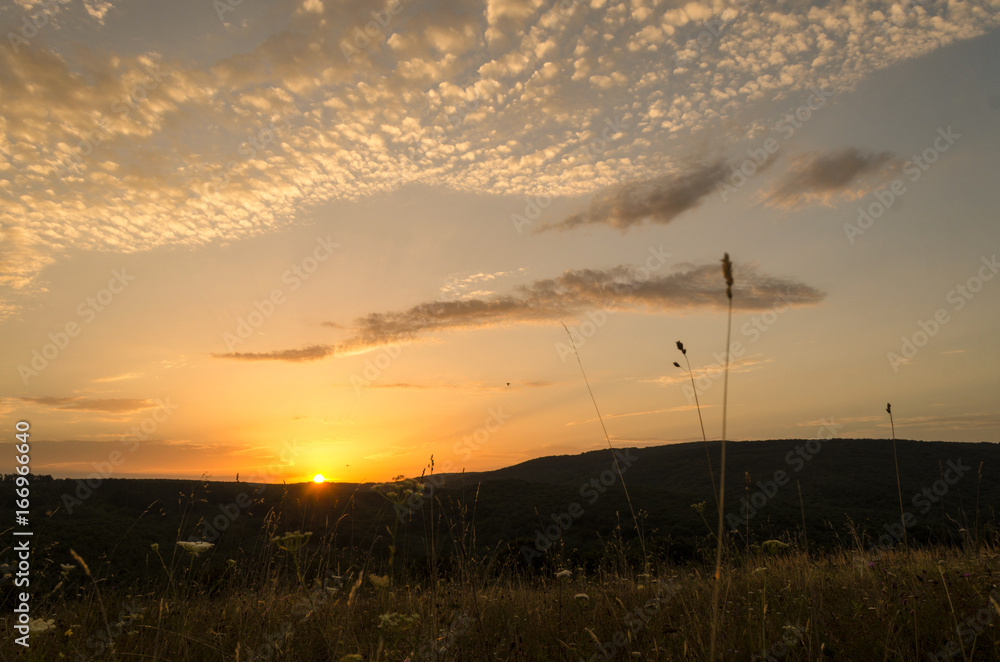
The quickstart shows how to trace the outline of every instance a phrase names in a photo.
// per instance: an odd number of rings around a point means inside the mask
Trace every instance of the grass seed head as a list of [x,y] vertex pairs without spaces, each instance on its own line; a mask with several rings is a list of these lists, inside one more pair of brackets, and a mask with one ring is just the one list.
[[732,268],[732,263],[727,252],[725,253],[722,261],[724,278],[725,278],[727,284],[727,288],[726,292],[729,299],[732,299],[732,287],[734,283]]

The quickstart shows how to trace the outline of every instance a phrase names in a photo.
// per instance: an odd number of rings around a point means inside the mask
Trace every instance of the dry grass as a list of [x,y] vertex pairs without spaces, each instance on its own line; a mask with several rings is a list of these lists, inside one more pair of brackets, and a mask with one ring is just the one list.
[[[120,659],[197,660],[490,660],[597,660],[604,659],[709,660],[714,566],[658,564],[650,575],[623,571],[617,561],[588,574],[573,569],[570,577],[531,576],[511,567],[489,573],[476,561],[469,571],[442,579],[432,588],[428,582],[398,580],[394,586],[377,587],[358,571],[332,580],[328,562],[338,552],[321,544],[301,550],[308,591],[282,563],[239,569],[212,592],[195,575],[181,582],[179,598],[166,591],[103,591],[100,599],[112,622],[106,628],[92,590],[81,602],[48,600],[35,605],[58,623],[56,630],[34,635],[26,660],[111,659],[113,649]],[[728,566],[722,575],[718,654],[727,659],[842,660],[915,660],[945,652],[950,641],[960,642],[969,660],[998,659],[1000,644],[994,623],[998,615],[990,600],[998,575],[998,549],[991,545],[954,549],[912,550],[909,561],[902,552],[888,551],[875,560],[850,549],[809,558],[795,546],[758,551]],[[935,659],[963,659],[956,646],[954,656]]]

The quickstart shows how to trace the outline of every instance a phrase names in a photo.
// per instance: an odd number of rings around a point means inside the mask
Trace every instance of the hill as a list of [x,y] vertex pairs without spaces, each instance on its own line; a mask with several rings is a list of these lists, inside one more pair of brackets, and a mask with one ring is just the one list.
[[[398,527],[398,563],[422,569],[430,535],[444,554],[459,540],[491,554],[497,562],[520,563],[526,567],[568,558],[583,565],[599,560],[612,540],[637,553],[639,539],[618,473],[619,467],[649,549],[677,559],[698,558],[715,528],[715,500],[704,442],[642,448],[618,449],[616,469],[610,450],[540,458],[493,471],[425,477],[424,492],[387,498],[368,485],[338,484],[253,485],[233,482],[108,479],[90,489],[83,481],[33,476],[31,522],[36,534],[36,549],[43,549],[52,566],[71,562],[70,547],[86,558],[110,562],[110,580],[150,576],[162,571],[160,562],[150,551],[153,544],[172,548],[175,540],[199,539],[215,542],[214,561],[221,569],[226,560],[267,547],[271,534],[292,530],[313,531],[315,540],[327,539],[343,553],[343,563],[362,566],[374,551],[383,554]],[[726,530],[740,546],[801,535],[803,516],[810,545],[871,546],[883,535],[895,546],[901,537],[895,467],[891,441],[858,439],[738,441],[727,445]],[[916,543],[958,543],[965,536],[977,538],[995,529],[1000,493],[1000,445],[991,443],[896,441],[908,539]],[[719,441],[707,445],[716,482],[718,477]],[[0,517],[14,520],[10,501],[0,508]]]

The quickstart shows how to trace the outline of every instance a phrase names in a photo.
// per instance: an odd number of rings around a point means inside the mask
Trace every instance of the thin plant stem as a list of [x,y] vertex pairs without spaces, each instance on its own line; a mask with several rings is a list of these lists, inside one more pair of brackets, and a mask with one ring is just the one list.
[[609,448],[611,450],[615,467],[619,477],[628,503],[643,554],[644,571],[648,572],[648,566],[649,562],[646,550],[643,534],[640,528],[622,473],[615,450],[612,444],[593,392],[590,385],[574,341],[564,322],[562,324],[570,339],[570,342],[579,365],[593,404],[597,413],[601,426]]
[[968,658],[965,652],[963,642],[962,644],[963,634],[959,625],[953,604],[951,599],[946,577],[945,577],[942,566],[939,562],[938,568],[950,607],[951,613],[958,637],[956,637],[964,660],[968,662]]
[[97,580],[92,574],[87,564],[82,557],[71,548],[69,552],[82,568],[88,578],[90,578],[93,585],[103,623],[109,638],[109,646],[112,659],[118,660],[117,652],[114,646],[111,630],[107,615],[100,592]]
[[[716,494],[716,486],[707,437],[704,424],[696,385],[693,377],[693,373],[686,349],[681,341],[677,341],[677,346],[684,356],[696,404],[697,411],[705,449],[708,466],[712,483],[712,493],[718,508],[718,502]],[[675,361],[674,366],[681,367]]]
[[733,277],[732,272],[732,264],[727,252],[723,259],[723,274],[727,283],[728,313],[727,328],[722,417],[722,428],[718,514],[717,547],[716,551],[715,578],[713,589],[710,650],[710,660],[714,661],[716,657],[718,614],[718,606],[721,578],[722,554],[723,545],[722,541],[723,529],[724,501],[725,457],[727,431],[726,426],[726,420],[728,400],[728,381],[729,373],[733,299],[732,294]]
[[886,410],[889,415],[890,419],[892,437],[894,461],[897,481],[897,488],[900,507],[901,523],[903,531],[904,548],[909,555],[908,539],[907,535],[901,488],[900,474],[898,464],[898,458],[896,450],[896,443],[894,431],[894,423],[891,408],[891,403],[887,403]]

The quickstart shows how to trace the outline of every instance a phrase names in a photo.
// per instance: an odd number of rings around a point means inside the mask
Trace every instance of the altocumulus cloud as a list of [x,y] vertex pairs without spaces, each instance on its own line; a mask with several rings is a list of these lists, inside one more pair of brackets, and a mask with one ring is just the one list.
[[[132,21],[115,21],[116,7],[104,0],[65,4],[30,43],[0,48],[0,245],[3,257],[16,248],[17,260],[0,270],[0,317],[8,317],[41,287],[41,269],[69,248],[125,252],[233,241],[273,230],[300,219],[304,207],[328,200],[353,199],[392,191],[410,182],[497,195],[590,195],[622,182],[682,171],[676,155],[711,132],[719,145],[745,136],[723,120],[738,113],[765,115],[768,101],[798,92],[806,83],[846,92],[879,69],[985,33],[1000,24],[994,0],[912,3],[887,37],[880,4],[859,0],[818,3],[680,3],[643,0],[563,3],[532,0],[443,0],[433,7],[412,1],[349,62],[342,52],[382,5],[365,0],[288,0],[283,3],[242,3],[219,24],[207,0],[173,0],[177,16],[205,15],[207,20],[166,22],[156,48],[135,47]],[[697,204],[716,172],[712,163],[703,170],[637,185],[606,198],[570,223],[610,222],[625,229],[643,215],[661,224]],[[689,49],[712,19],[741,4],[723,34],[690,65],[676,66],[672,55]],[[0,21],[17,34],[23,19],[43,6],[35,0],[0,5]],[[273,125],[283,127],[265,146],[246,142]],[[620,128],[598,149],[590,149],[612,118]],[[142,7],[122,3],[137,20],[156,18]],[[246,34],[260,34],[248,48]]]
[[[354,320],[355,335],[342,343],[260,353],[223,353],[214,357],[244,360],[305,361],[320,359],[333,354],[358,352],[392,343],[413,341],[428,333],[527,323],[546,323],[598,309],[656,314],[703,308],[722,308],[726,301],[717,264],[708,264],[660,276],[642,278],[634,268],[623,265],[608,269],[570,270],[555,278],[543,279],[517,288],[509,294],[459,300],[423,302],[405,310],[370,314]],[[739,277],[735,288],[734,306],[743,312],[770,309],[779,297],[793,305],[806,305],[820,303],[826,295],[815,288],[794,280],[762,274],[750,265],[737,265]]]

